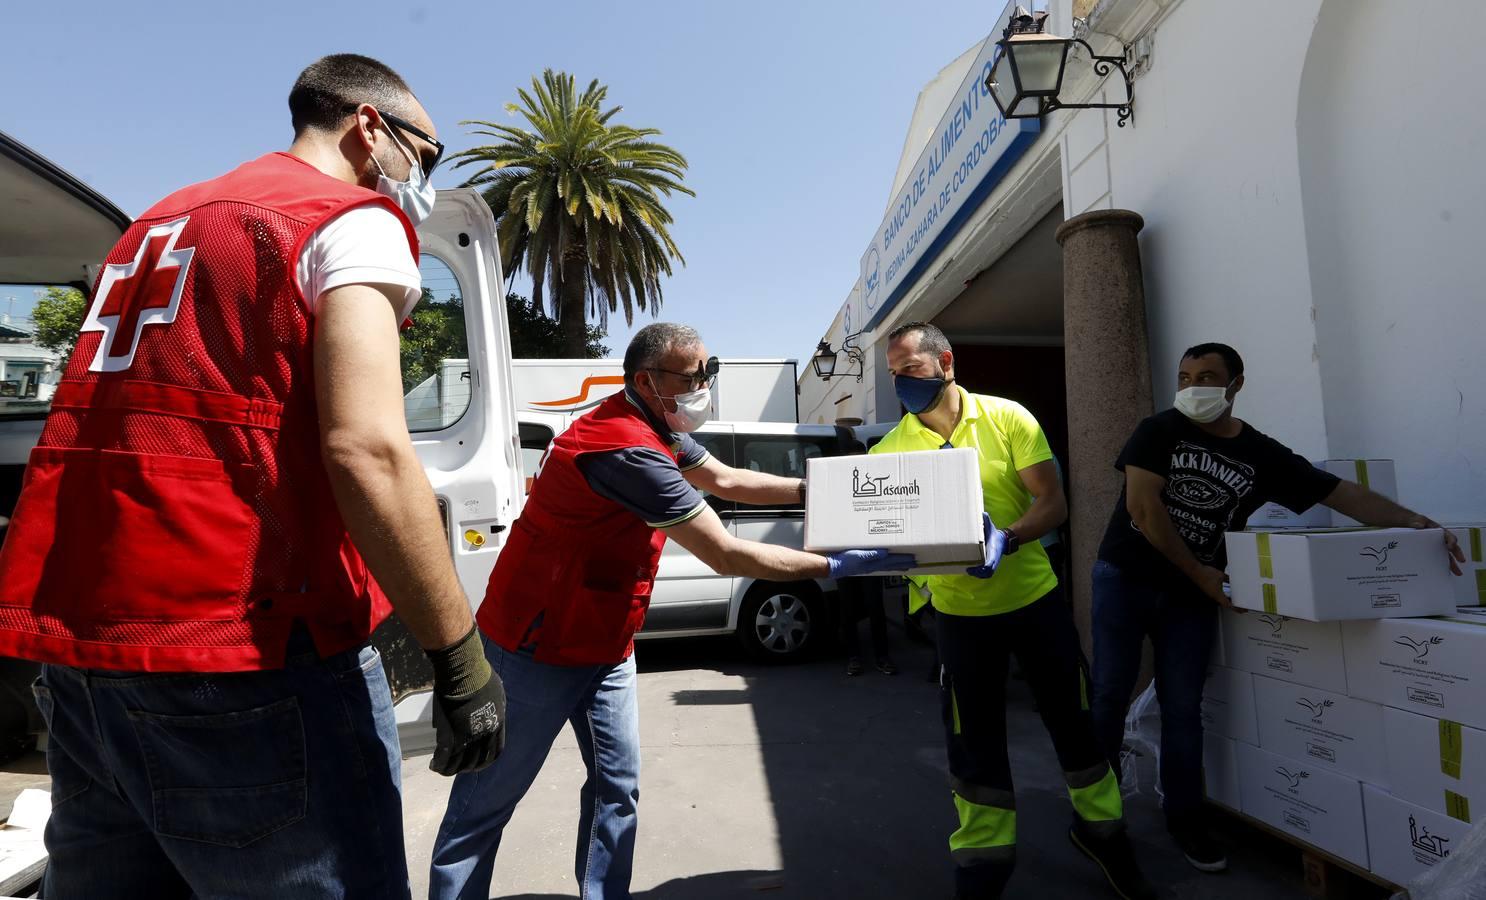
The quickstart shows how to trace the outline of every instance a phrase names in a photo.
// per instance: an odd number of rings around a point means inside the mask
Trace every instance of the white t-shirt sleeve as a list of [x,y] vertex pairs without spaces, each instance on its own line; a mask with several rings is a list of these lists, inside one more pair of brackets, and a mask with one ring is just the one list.
[[399,312],[399,323],[408,317],[421,296],[421,276],[411,250],[404,227],[395,215],[383,206],[358,206],[339,214],[319,227],[303,247],[296,268],[298,282],[311,314],[315,312],[319,298],[325,291],[350,284],[394,285],[405,289],[405,304]]

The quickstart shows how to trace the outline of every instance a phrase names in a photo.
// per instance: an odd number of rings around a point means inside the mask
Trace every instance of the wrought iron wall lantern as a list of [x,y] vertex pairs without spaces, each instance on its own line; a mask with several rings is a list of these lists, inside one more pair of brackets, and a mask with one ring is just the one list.
[[[824,380],[833,378],[854,376],[859,383],[863,380],[863,376],[865,357],[863,352],[856,344],[857,333],[844,338],[841,351],[833,350],[828,341],[822,340],[819,344],[816,352],[810,360],[816,375]],[[843,353],[848,359],[848,370],[844,372],[837,372],[838,356]]]
[[[1103,56],[1095,54],[1087,42],[1079,38],[1064,38],[1044,32],[1047,12],[1027,13],[1023,7],[1017,7],[998,45],[1001,52],[985,82],[996,104],[1006,118],[1039,118],[1057,109],[1080,109],[1105,108],[1117,110],[1118,126],[1123,127],[1132,116],[1133,90],[1125,56]],[[1124,81],[1125,99],[1120,103],[1065,103],[1058,99],[1069,58],[1075,45],[1081,45],[1088,53],[1094,74],[1102,78],[1117,69]]]

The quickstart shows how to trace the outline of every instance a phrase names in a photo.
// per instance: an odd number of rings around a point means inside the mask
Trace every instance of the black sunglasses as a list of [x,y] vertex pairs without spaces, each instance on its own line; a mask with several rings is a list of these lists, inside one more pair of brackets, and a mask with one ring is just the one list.
[[430,162],[422,153],[418,153],[419,158],[426,176],[430,176],[439,164],[445,152],[445,145],[406,120],[394,115],[378,110],[379,115],[390,125],[407,135],[413,135],[423,140],[435,148],[435,154]]
[[650,367],[651,371],[666,373],[676,377],[688,379],[691,385],[696,389],[706,386],[710,387],[717,377],[720,367],[718,357],[709,357],[694,373],[682,373],[658,367]]

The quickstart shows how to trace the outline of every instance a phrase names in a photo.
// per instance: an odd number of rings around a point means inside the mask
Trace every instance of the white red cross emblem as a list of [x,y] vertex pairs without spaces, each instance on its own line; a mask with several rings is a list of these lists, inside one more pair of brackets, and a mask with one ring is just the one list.
[[171,222],[151,227],[141,242],[135,257],[130,263],[106,266],[81,332],[99,331],[103,335],[89,367],[90,371],[109,372],[126,370],[131,366],[145,325],[168,325],[175,320],[195,248],[177,248],[176,244],[188,220],[187,216]]

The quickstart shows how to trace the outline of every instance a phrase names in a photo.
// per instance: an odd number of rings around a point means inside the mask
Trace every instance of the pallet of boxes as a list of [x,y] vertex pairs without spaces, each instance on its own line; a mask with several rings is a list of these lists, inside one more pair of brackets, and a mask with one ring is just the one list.
[[[1398,887],[1448,857],[1474,823],[1486,818],[1486,567],[1481,524],[1451,526],[1467,555],[1464,578],[1449,573],[1440,530],[1365,529],[1321,507],[1301,518],[1268,506],[1251,518],[1249,530],[1226,535],[1234,610],[1221,617],[1220,645],[1204,691],[1205,775],[1208,798],[1313,849],[1307,866],[1328,858]],[[1318,463],[1393,497],[1393,464],[1387,460],[1346,460]]]

